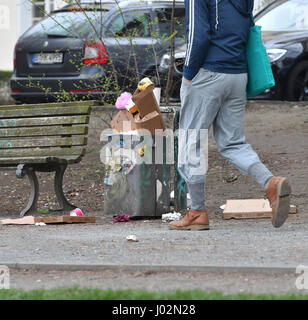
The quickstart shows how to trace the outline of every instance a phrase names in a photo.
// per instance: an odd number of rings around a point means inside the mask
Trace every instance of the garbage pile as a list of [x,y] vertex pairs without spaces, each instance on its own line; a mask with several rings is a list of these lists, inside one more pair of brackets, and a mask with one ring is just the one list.
[[117,132],[127,132],[132,130],[143,131],[140,129],[147,129],[152,135],[156,134],[155,130],[160,130],[164,131],[166,127],[161,114],[157,100],[154,93],[155,86],[151,80],[147,77],[141,80],[138,84],[138,86],[133,95],[127,92],[122,93],[117,99],[115,107],[120,110],[111,121],[111,128]]

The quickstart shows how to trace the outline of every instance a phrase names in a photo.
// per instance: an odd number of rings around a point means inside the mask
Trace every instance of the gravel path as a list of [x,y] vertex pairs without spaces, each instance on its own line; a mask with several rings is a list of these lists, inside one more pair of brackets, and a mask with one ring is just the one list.
[[[111,218],[103,218],[94,224],[31,226],[20,226],[4,225],[0,226],[0,263],[27,263],[74,264],[159,265],[190,266],[212,266],[283,267],[295,268],[300,264],[308,264],[308,217],[291,217],[280,229],[274,229],[268,219],[238,221],[213,218],[211,224],[211,230],[198,232],[168,230],[167,224],[158,220],[146,220],[124,223],[110,223]],[[126,237],[133,234],[139,238],[139,242],[127,242]]]
[[[282,228],[274,229],[268,219],[235,221],[231,220],[226,221],[212,217],[211,230],[200,232],[178,231],[168,231],[166,223],[156,220],[146,220],[113,224],[110,218],[99,218],[96,224],[29,226],[0,226],[0,264],[35,264],[124,265],[136,265],[136,270],[131,269],[119,271],[112,269],[94,271],[43,270],[35,271],[30,268],[26,270],[11,270],[11,287],[30,289],[37,288],[68,287],[76,285],[105,288],[145,288],[151,290],[189,289],[196,288],[210,290],[214,289],[226,292],[277,292],[296,291],[295,282],[295,269],[300,264],[308,265],[308,218],[299,215],[290,217]],[[239,272],[196,272],[194,266],[240,267]],[[245,267],[274,268],[288,268],[294,272],[281,273],[245,272]],[[169,272],[161,271],[141,270],[137,265],[169,266]],[[134,234],[139,238],[139,242],[127,242],[126,236]],[[176,268],[185,266],[185,272],[181,272]]]

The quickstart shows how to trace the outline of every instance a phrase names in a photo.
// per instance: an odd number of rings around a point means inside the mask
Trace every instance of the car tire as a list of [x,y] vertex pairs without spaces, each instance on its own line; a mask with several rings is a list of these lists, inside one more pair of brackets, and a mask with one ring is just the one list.
[[287,100],[294,101],[308,101],[308,61],[301,61],[293,68],[289,76],[289,78],[287,86]]
[[18,105],[29,104],[33,104],[33,101],[29,101],[28,99],[17,99],[19,100],[14,100],[15,104]]
[[23,102],[19,100],[14,100],[14,104],[16,105],[20,105],[24,103]]

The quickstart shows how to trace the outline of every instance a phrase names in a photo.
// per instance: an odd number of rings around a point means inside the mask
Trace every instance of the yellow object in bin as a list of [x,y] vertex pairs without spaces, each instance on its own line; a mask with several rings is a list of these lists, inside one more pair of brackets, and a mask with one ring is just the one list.
[[143,157],[146,149],[146,146],[143,147],[138,150],[140,156]]
[[141,91],[145,90],[148,87],[152,85],[154,85],[152,81],[147,77],[146,77],[141,80],[140,81],[138,84],[138,89]]

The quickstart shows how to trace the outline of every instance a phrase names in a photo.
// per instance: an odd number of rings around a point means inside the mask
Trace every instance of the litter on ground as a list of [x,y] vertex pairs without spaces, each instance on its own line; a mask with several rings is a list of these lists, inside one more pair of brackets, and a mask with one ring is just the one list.
[[138,242],[139,241],[137,237],[135,236],[137,235],[130,235],[126,237],[127,241],[132,242]]
[[126,215],[128,214],[123,214],[118,216],[117,216],[113,218],[113,222],[126,222],[130,221],[130,216]]
[[175,212],[171,213],[162,214],[162,218],[163,222],[176,221],[180,220],[181,218],[181,213]]
[[46,226],[46,224],[42,222],[38,222],[34,224],[37,226]]

